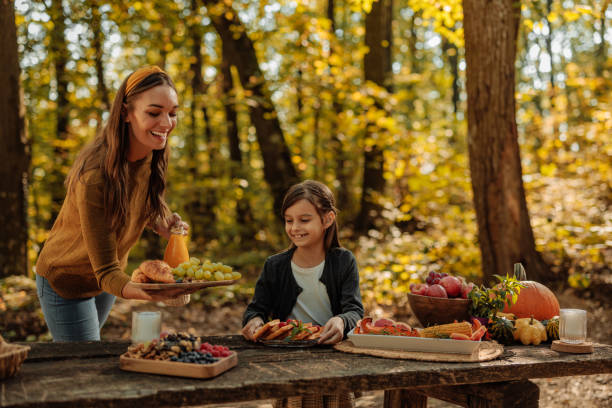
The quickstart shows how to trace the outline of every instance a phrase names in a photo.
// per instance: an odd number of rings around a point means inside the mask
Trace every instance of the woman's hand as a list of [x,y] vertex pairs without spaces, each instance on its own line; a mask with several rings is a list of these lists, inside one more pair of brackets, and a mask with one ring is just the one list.
[[178,296],[193,293],[199,289],[189,289],[175,288],[162,290],[146,291],[138,287],[132,282],[128,282],[123,288],[121,293],[123,298],[128,299],[134,299],[152,301],[161,301],[178,297]]
[[162,236],[167,239],[171,238],[170,237],[170,232],[173,227],[177,226],[181,226],[185,231],[189,231],[189,225],[185,222],[182,219],[178,213],[174,213],[166,219],[161,219],[153,226],[153,230],[158,234]]
[[334,344],[339,342],[343,339],[344,335],[344,321],[339,316],[335,316],[328,320],[328,321],[323,328],[320,336],[318,342],[320,344]]
[[261,328],[264,324],[263,320],[259,317],[254,317],[242,328],[241,332],[243,336],[246,340],[255,341],[254,335],[259,328]]

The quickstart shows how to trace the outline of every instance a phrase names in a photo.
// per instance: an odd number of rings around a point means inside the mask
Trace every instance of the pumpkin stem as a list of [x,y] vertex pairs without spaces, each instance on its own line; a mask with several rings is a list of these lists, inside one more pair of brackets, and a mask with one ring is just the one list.
[[517,280],[522,281],[523,281],[527,280],[526,273],[525,269],[521,263],[515,263],[513,268],[514,276]]
[[534,321],[533,314],[530,319],[530,321],[529,325],[533,325],[533,319]]

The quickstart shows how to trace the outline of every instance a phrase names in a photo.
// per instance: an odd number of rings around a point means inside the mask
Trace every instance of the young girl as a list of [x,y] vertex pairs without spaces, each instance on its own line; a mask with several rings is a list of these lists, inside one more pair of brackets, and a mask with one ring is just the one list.
[[164,300],[177,294],[151,295],[136,287],[124,272],[129,251],[139,238],[146,224],[167,239],[171,227],[178,223],[188,227],[177,214],[171,214],[164,200],[168,158],[167,139],[177,123],[178,98],[174,84],[166,73],[157,66],[139,68],[123,82],[114,100],[108,121],[97,137],[80,152],[66,180],[67,194],[61,209],[36,264],[37,292],[46,322],[55,341],[83,341],[100,340],[100,331],[117,296],[129,299]]
[[[308,180],[291,187],[284,198],[281,213],[285,223],[285,230],[292,243],[288,250],[267,259],[262,272],[256,284],[254,296],[244,313],[242,334],[246,339],[253,340],[253,335],[269,318],[284,320],[291,318],[324,326],[318,342],[322,344],[333,344],[341,341],[363,315],[363,307],[361,301],[357,263],[352,253],[339,245],[336,217],[335,200],[329,188],[320,182]],[[352,395],[312,396],[312,398],[325,402],[324,406],[352,406]],[[277,401],[277,406],[304,406],[317,401],[307,401],[305,397],[296,401]]]

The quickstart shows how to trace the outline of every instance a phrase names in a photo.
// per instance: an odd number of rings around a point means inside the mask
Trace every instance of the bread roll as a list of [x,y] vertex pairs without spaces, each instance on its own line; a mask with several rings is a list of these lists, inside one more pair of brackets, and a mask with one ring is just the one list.
[[138,269],[148,278],[153,282],[168,283],[173,283],[175,282],[171,267],[166,263],[160,260],[148,260],[143,262],[142,262]]
[[131,281],[137,283],[151,283],[152,281],[144,274],[140,268],[138,268],[132,273],[131,277]]

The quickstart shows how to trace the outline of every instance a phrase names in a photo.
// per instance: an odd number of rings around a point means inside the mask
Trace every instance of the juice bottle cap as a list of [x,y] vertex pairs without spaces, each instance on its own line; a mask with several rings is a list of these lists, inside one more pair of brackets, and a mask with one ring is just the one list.
[[178,224],[173,225],[170,230],[170,233],[174,235],[187,235],[187,231],[186,230],[181,223],[176,223]]

